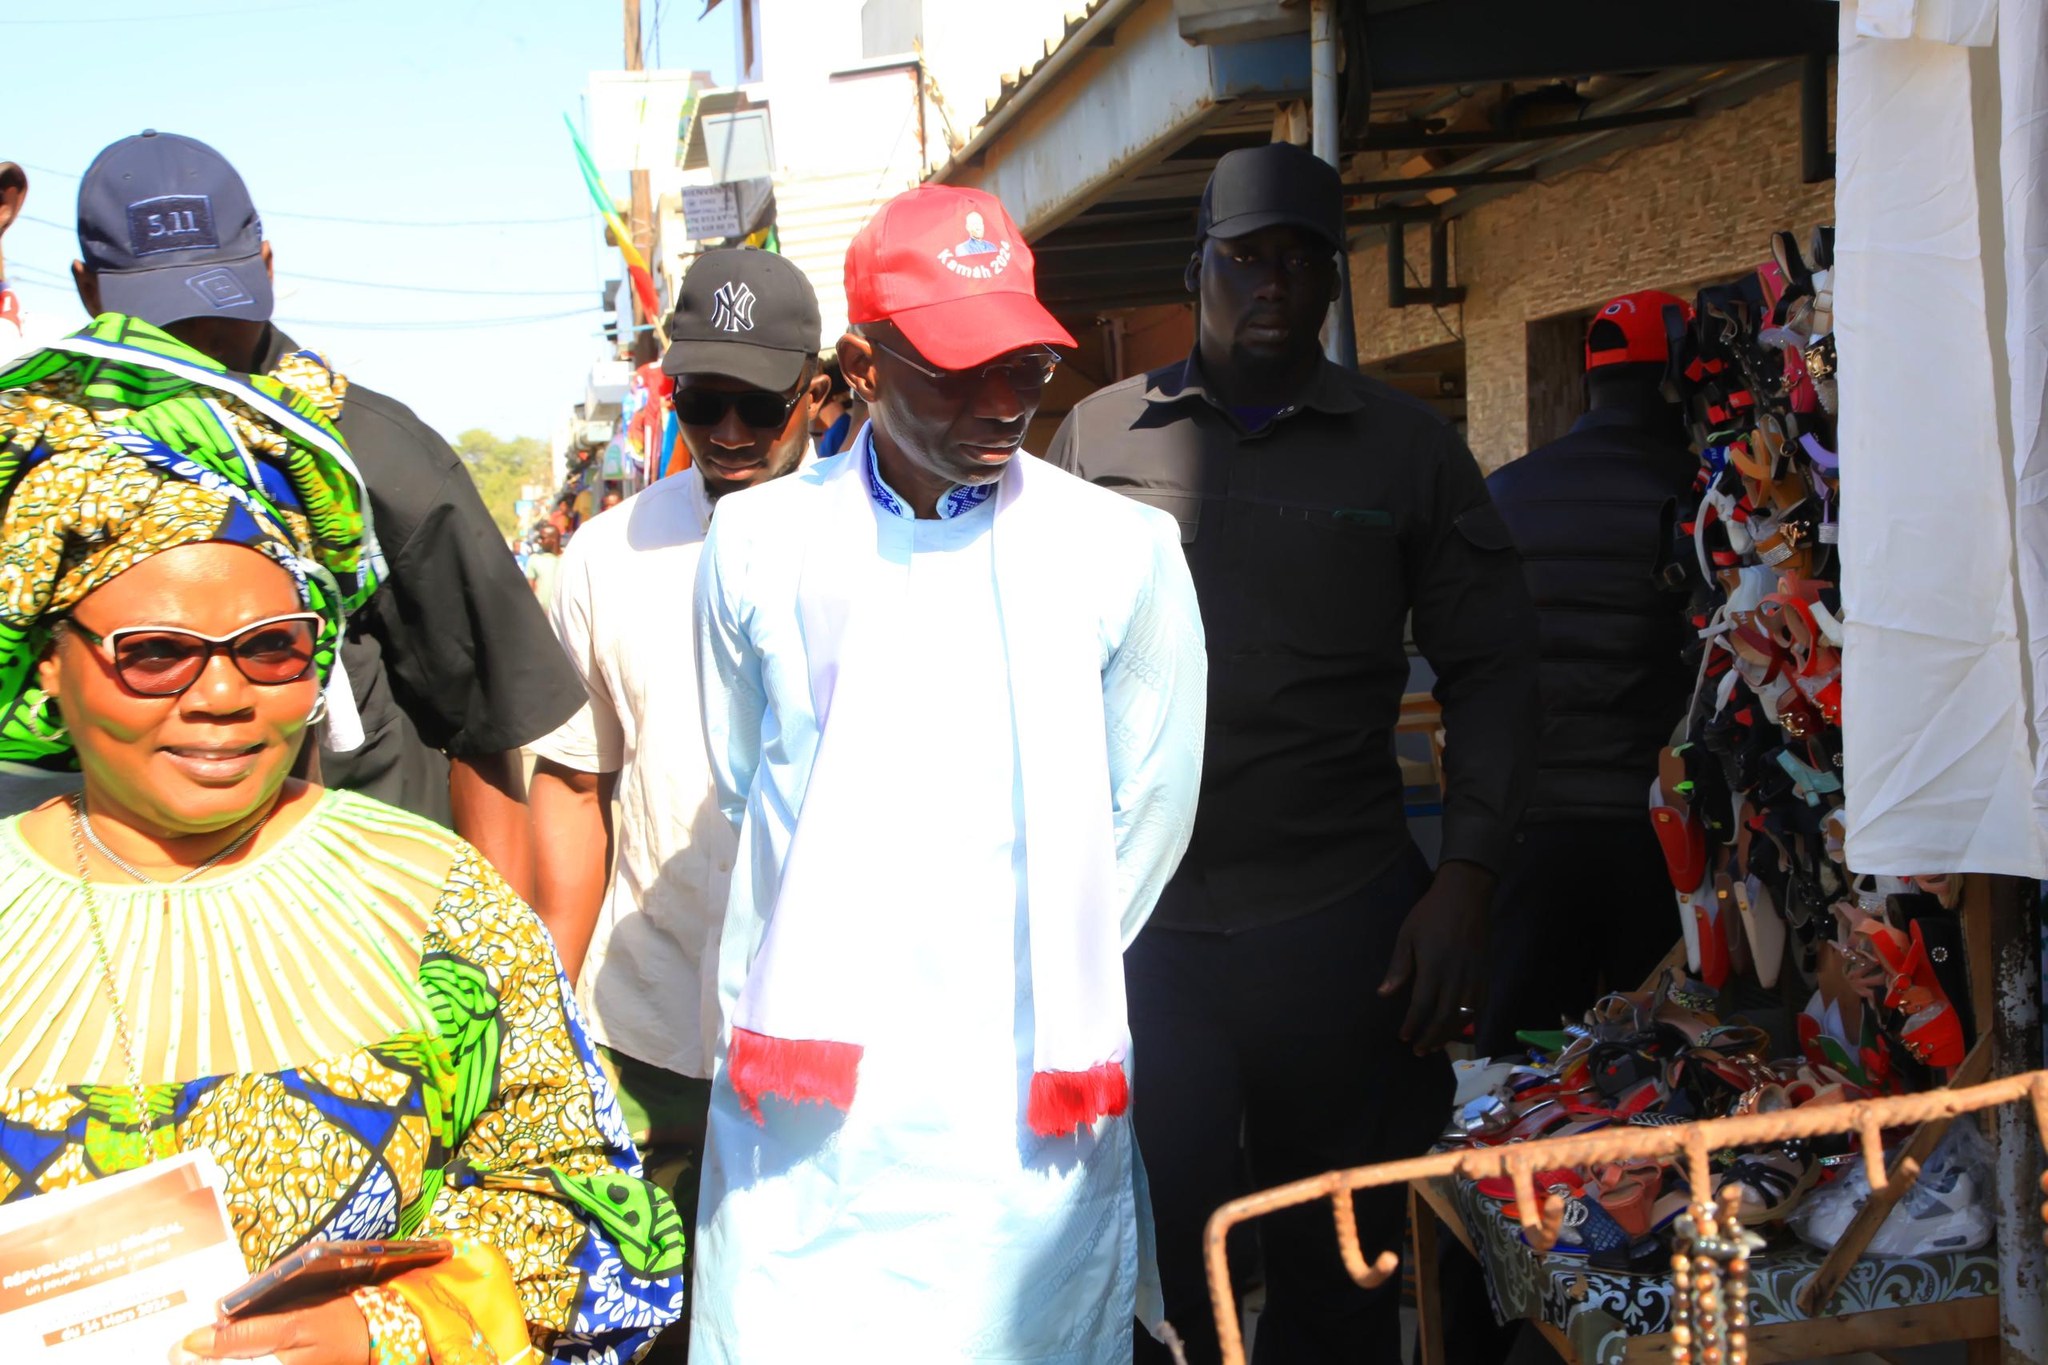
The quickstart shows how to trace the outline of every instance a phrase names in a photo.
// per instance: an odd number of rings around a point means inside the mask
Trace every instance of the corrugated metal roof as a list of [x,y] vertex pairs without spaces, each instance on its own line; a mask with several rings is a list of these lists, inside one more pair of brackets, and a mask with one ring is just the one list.
[[982,122],[986,122],[1008,104],[1095,13],[1113,0],[1088,0],[1082,8],[1069,11],[1064,17],[1062,33],[1045,41],[1041,57],[1035,62],[1002,77],[998,93],[986,102]]

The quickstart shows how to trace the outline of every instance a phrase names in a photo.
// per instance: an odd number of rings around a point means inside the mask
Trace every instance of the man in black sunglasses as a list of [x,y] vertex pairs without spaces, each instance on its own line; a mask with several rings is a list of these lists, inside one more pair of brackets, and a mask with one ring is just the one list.
[[815,295],[800,271],[785,258],[770,252],[741,249],[705,253],[687,274],[668,326],[669,344],[662,367],[675,383],[672,398],[681,437],[711,499],[767,482],[793,470],[810,449],[810,419],[831,388],[818,360],[822,329]]
[[[672,318],[664,365],[690,466],[585,522],[570,542],[557,571],[553,623],[590,699],[578,715],[536,744],[532,799],[537,831],[540,912],[552,931],[652,1178],[673,1189],[686,1224],[693,1222],[717,1016],[714,938],[724,912],[737,843],[718,806],[700,716],[689,602],[715,501],[794,471],[809,450],[811,422],[830,385],[819,364],[821,320],[813,288],[796,265],[774,253],[734,248],[703,253],[685,276]],[[681,1332],[656,1344],[650,1362],[682,1358]]]

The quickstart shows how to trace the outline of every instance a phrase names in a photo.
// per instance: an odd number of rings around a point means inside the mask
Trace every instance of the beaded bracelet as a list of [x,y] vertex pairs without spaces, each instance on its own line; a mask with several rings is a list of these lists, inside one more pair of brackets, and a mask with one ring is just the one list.
[[402,1295],[384,1286],[370,1286],[355,1289],[351,1295],[368,1325],[371,1344],[370,1365],[430,1365],[429,1349],[422,1323]]

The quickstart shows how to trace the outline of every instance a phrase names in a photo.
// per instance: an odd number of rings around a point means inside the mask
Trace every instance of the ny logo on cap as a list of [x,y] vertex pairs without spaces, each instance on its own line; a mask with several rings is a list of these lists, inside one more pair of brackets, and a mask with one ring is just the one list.
[[734,333],[753,329],[752,312],[756,297],[749,286],[742,282],[729,281],[713,294],[712,327]]

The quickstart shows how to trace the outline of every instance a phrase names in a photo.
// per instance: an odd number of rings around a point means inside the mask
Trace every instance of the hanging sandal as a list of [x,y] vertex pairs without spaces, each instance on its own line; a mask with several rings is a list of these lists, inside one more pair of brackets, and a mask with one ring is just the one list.
[[1765,1152],[1749,1152],[1735,1158],[1716,1189],[1734,1185],[1741,1191],[1737,1220],[1747,1227],[1775,1222],[1788,1215],[1818,1178],[1821,1168],[1804,1142],[1790,1142]]
[[1720,908],[1709,882],[1704,828],[1681,799],[1668,791],[1662,774],[1651,784],[1649,802],[1652,825],[1662,849],[1675,893],[1689,969],[1717,989],[1727,980],[1731,970],[1725,934],[1720,921]]
[[1775,987],[1783,960],[1787,938],[1786,925],[1767,886],[1755,877],[1751,876],[1733,886],[1736,907],[1750,945],[1754,968],[1759,984],[1767,989]]

